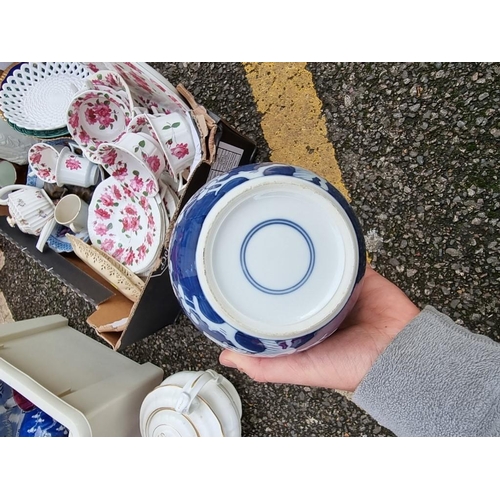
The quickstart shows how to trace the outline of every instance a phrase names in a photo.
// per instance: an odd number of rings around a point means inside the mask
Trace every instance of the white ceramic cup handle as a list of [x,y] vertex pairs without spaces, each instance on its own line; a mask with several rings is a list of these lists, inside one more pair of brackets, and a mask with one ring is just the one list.
[[185,384],[182,390],[182,392],[176,404],[175,410],[183,414],[190,414],[191,405],[193,401],[204,386],[209,382],[213,380],[218,380],[212,373],[213,372],[207,370],[196,378],[194,381],[190,381]]
[[56,223],[55,218],[53,218],[45,224],[39,236],[36,247],[38,251],[43,252],[46,243],[48,239],[56,225]]
[[40,189],[34,186],[29,186],[21,184],[12,184],[14,185],[9,185],[4,187],[0,189],[0,205],[8,205],[8,197],[4,198],[5,195],[17,190],[22,189],[36,189],[36,190]]
[[73,233],[77,234],[85,230],[85,228],[80,226],[75,226],[75,224],[74,223],[70,223],[68,227],[73,231]]
[[148,113],[148,112],[147,108],[135,106],[135,107],[132,108],[132,110],[134,117],[135,117]]

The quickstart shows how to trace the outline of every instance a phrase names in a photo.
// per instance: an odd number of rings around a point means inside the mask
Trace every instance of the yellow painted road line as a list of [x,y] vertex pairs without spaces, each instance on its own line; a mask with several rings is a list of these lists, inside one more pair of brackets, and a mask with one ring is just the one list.
[[261,125],[265,138],[271,150],[271,161],[290,164],[306,168],[325,178],[332,184],[349,200],[349,194],[342,181],[341,173],[335,157],[335,151],[327,136],[326,122],[322,110],[322,104],[316,93],[311,73],[307,69],[305,63],[245,63],[244,66],[248,81],[251,87],[258,111],[262,114]]

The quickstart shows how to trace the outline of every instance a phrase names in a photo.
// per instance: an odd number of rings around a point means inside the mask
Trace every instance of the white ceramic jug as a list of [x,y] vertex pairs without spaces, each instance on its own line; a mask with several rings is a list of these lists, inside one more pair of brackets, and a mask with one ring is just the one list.
[[8,223],[13,227],[17,226],[22,232],[34,235],[39,237],[36,247],[42,253],[47,241],[56,224],[54,217],[55,206],[46,192],[42,189],[30,186],[14,184],[0,189],[0,205],[8,205],[10,214],[7,218]]

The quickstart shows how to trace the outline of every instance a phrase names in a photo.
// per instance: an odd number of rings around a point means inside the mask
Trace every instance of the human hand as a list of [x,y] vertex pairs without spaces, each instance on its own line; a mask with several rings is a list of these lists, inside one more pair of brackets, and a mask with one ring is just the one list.
[[349,391],[354,391],[378,357],[395,337],[420,311],[398,287],[383,277],[368,265],[359,298],[353,309],[337,331],[323,342],[305,351],[274,358],[262,358],[240,354],[226,349],[220,355],[219,360],[222,365],[239,369],[257,382],[285,383],[310,386],[316,386]]

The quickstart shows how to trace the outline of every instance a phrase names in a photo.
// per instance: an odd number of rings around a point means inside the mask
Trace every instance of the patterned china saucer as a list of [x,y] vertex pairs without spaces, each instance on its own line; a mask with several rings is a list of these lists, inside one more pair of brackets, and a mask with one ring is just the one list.
[[89,214],[88,227],[90,239],[95,246],[111,256],[131,271],[137,274],[146,272],[155,261],[161,248],[165,232],[165,211],[155,198],[148,198],[142,194],[134,192],[127,186],[122,184],[113,177],[110,177],[98,185],[95,191],[89,207]]

